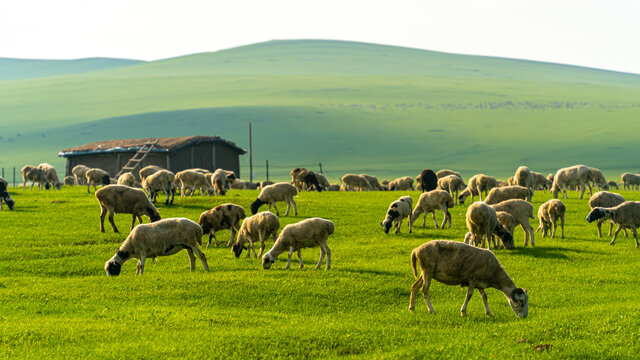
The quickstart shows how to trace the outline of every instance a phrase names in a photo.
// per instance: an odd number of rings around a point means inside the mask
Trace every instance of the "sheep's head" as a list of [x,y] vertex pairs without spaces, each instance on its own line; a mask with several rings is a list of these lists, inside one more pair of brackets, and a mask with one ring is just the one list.
[[611,218],[612,214],[613,213],[609,210],[605,209],[601,207],[596,207],[587,215],[586,220],[590,223],[594,221],[598,220],[602,218]]
[[202,214],[201,215],[198,222],[198,224],[202,227],[203,231],[203,234],[209,234],[212,228],[212,227],[206,216],[207,212],[206,212]]
[[558,194],[560,190],[558,186],[552,186],[551,191],[553,195],[553,197],[557,199],[558,198]]
[[5,197],[4,200],[5,202],[8,206],[11,211],[12,209],[13,211],[15,202],[12,198],[8,197]]
[[161,220],[161,218],[156,208],[152,206],[148,207],[147,208],[147,216],[149,217],[151,222],[155,222],[156,221]]
[[111,183],[110,179],[108,175],[104,175],[101,181],[101,184],[104,185],[109,185]]
[[267,202],[265,202],[261,201],[258,197],[250,206],[250,208],[253,215],[255,215],[258,211],[261,206]]
[[508,298],[510,306],[517,316],[522,318],[526,318],[528,314],[528,295],[525,289],[517,288],[513,290]]
[[117,276],[120,274],[122,265],[130,256],[129,252],[119,250],[110,260],[105,263],[105,270],[108,276]]
[[232,248],[232,252],[233,252],[236,258],[238,258],[241,254],[244,249],[245,249],[244,244],[246,240],[245,240],[244,236],[243,236],[239,234],[238,237],[237,241],[233,244]]
[[499,223],[495,227],[494,231],[500,238],[505,247],[505,248],[510,250],[515,248],[514,242],[513,235],[508,231]]
[[467,192],[463,192],[459,194],[458,199],[458,200],[460,204],[464,204],[464,203],[466,199],[469,195],[469,193]]
[[399,212],[395,210],[389,210],[385,219],[380,223],[386,235],[387,234],[388,234],[391,227],[392,227],[393,221],[393,220],[398,218],[399,216]]
[[267,253],[262,257],[262,261],[263,269],[270,269],[271,266],[275,261],[271,255],[272,254]]
[[48,182],[47,181],[44,185],[45,190],[49,190],[51,187],[50,183]]
[[603,190],[608,191],[609,189],[609,184],[607,182],[603,182],[601,185]]

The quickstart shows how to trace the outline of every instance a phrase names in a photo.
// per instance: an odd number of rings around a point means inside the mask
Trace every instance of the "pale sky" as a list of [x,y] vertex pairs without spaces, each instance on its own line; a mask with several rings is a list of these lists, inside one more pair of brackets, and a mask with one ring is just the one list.
[[406,0],[379,1],[373,0],[329,0],[315,1],[293,0],[201,0],[0,0],[0,57],[51,59],[69,59],[91,57],[110,57],[153,60],[222,49],[276,39],[326,39],[359,41],[465,54],[496,56],[571,64],[640,74],[640,0],[541,0],[531,1],[509,0],[418,1]]

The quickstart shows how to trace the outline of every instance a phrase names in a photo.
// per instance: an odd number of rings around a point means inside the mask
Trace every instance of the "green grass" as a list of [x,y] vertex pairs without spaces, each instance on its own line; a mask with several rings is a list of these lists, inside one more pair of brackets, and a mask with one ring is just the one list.
[[[640,306],[637,300],[640,250],[634,247],[633,239],[620,236],[615,246],[610,246],[608,237],[598,240],[594,224],[586,224],[587,200],[578,200],[575,191],[568,194],[565,239],[542,239],[537,232],[536,248],[522,246],[524,235],[520,227],[515,231],[516,251],[496,250],[496,255],[517,285],[528,289],[530,300],[529,317],[520,320],[511,310],[504,296],[494,288],[487,291],[494,318],[485,317],[479,294],[473,296],[465,319],[458,314],[466,289],[432,282],[431,299],[437,313],[430,315],[420,299],[413,314],[408,309],[410,287],[413,282],[409,256],[412,249],[432,239],[462,239],[466,230],[464,223],[465,205],[452,208],[453,229],[438,230],[428,221],[424,230],[419,219],[411,235],[404,224],[400,235],[385,235],[379,224],[389,203],[405,192],[339,193],[302,193],[296,198],[299,216],[280,217],[282,226],[316,215],[334,221],[337,229],[328,242],[333,254],[332,270],[313,270],[320,249],[302,249],[305,268],[285,270],[286,254],[281,255],[270,271],[262,270],[260,260],[242,257],[235,259],[227,246],[204,248],[212,272],[205,273],[199,260],[192,274],[186,252],[147,263],[144,276],[135,276],[135,261],[126,262],[119,277],[107,279],[103,267],[127,236],[130,216],[116,214],[116,222],[123,234],[98,232],[99,209],[95,198],[82,187],[67,187],[60,192],[12,189],[17,210],[0,212],[2,236],[0,243],[0,357],[29,358],[132,358],[263,358],[286,357],[335,358],[420,358],[431,357],[464,358],[633,358],[639,353]],[[223,202],[234,202],[248,208],[257,191],[231,191],[224,197],[177,198],[173,206],[157,205],[163,218],[183,216],[196,221],[201,212]],[[533,199],[535,209],[551,195],[537,192]],[[640,200],[640,192],[620,192],[629,200]],[[229,235],[228,230],[217,233],[224,244]],[[535,351],[535,346],[550,344],[549,350]],[[416,202],[419,193],[409,192]]]

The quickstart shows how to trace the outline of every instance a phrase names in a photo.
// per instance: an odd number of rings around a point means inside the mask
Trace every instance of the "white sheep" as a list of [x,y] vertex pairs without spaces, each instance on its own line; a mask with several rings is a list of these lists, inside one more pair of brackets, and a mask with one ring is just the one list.
[[203,234],[209,234],[208,248],[211,244],[212,237],[215,241],[215,246],[219,245],[217,238],[215,234],[216,231],[229,229],[231,232],[231,237],[227,245],[227,246],[231,246],[235,237],[236,232],[240,227],[240,221],[246,217],[244,208],[238,205],[229,203],[224,203],[202,213],[199,219],[199,224],[203,230]]
[[175,194],[175,190],[173,184],[175,180],[175,174],[165,169],[162,169],[149,175],[142,181],[142,187],[147,193],[152,202],[156,203],[157,193],[161,191],[165,193],[166,199],[164,205],[173,204]]
[[550,180],[541,173],[536,172],[534,171],[530,171],[533,175],[533,189],[536,190],[542,190],[545,192],[546,189],[551,189],[552,184],[553,180]]
[[335,230],[335,226],[332,221],[316,217],[285,226],[277,238],[272,248],[262,256],[263,269],[269,269],[281,253],[289,250],[288,259],[285,269],[289,268],[290,263],[293,252],[297,252],[300,268],[304,267],[301,257],[300,249],[320,246],[321,252],[319,260],[316,266],[316,270],[320,267],[326,254],[327,258],[326,265],[326,269],[331,268],[331,252],[327,244],[327,239]]
[[361,175],[351,174],[345,174],[341,179],[341,180],[345,186],[347,191],[369,191],[373,190],[372,186],[365,177]]
[[[471,234],[471,238],[465,235],[465,243],[471,239],[476,247],[482,240],[482,246],[485,247],[485,240],[490,251],[493,234],[497,235],[507,249],[511,249],[515,248],[512,234],[507,231],[498,220],[495,209],[483,202],[479,201],[471,204],[468,208],[466,214],[466,224],[467,228]],[[496,247],[495,242],[493,247]]]
[[166,170],[161,167],[154,165],[148,165],[143,168],[139,171],[139,175],[141,182],[147,177],[158,171],[162,170]]
[[[586,167],[588,168],[590,173],[589,178],[589,182],[590,180],[592,186],[597,186],[601,190],[609,190],[609,186],[608,183],[600,170],[596,168],[590,167]],[[591,192],[591,187],[590,190],[590,195],[592,195]]]
[[[467,305],[473,293],[473,289],[478,289],[483,301],[486,315],[492,316],[484,289],[493,288],[500,290],[506,297],[512,309],[517,316],[524,318],[528,315],[528,295],[525,289],[518,288],[507,274],[494,254],[490,251],[454,241],[442,240],[433,240],[414,249],[411,255],[411,259],[415,281],[411,288],[411,293],[409,309],[413,312],[418,291],[422,289],[423,297],[430,313],[435,313],[430,301],[429,290],[431,278],[448,285],[459,285],[468,287],[465,300],[461,308],[461,315],[465,317]],[[417,266],[419,266],[421,273],[418,278]]]
[[[244,248],[245,243],[249,242],[249,247],[247,251],[247,257],[249,257],[252,249],[255,257],[262,257],[266,240],[273,234],[274,243],[278,236],[278,232],[280,225],[278,217],[270,212],[264,211],[265,212],[260,212],[245,219],[239,229],[236,242],[232,245],[232,250],[236,258],[240,256]],[[258,241],[260,242],[260,252],[256,255],[254,243]]]
[[60,190],[64,184],[63,183],[59,181],[56,170],[53,166],[47,163],[42,163],[38,165],[38,168],[42,170],[44,173],[47,180],[54,189]]
[[464,190],[466,186],[462,178],[455,174],[451,174],[438,179],[438,188],[448,192],[453,198],[455,203],[457,202],[459,190],[460,191]]
[[131,229],[134,228],[136,217],[142,225],[142,215],[146,215],[153,222],[160,220],[160,216],[154,205],[150,201],[142,190],[122,185],[108,185],[96,191],[95,196],[98,200],[101,208],[100,221],[100,231],[104,233],[104,219],[107,212],[109,213],[108,219],[112,226],[114,232],[118,233],[114,220],[114,213],[125,213],[132,214],[132,222]]
[[408,176],[397,178],[389,182],[388,186],[390,191],[409,191],[409,190],[413,191],[414,189],[413,185],[414,179],[409,176]]
[[49,182],[47,181],[45,173],[40,169],[36,167],[28,165],[25,165],[21,170],[23,181],[22,186],[25,191],[27,180],[32,182],[30,189],[32,189],[35,183],[38,183],[38,188],[41,189],[43,188],[49,190],[50,186]]
[[614,246],[619,231],[624,228],[631,228],[636,244],[636,248],[640,246],[638,241],[636,228],[640,225],[640,202],[634,201],[625,201],[625,202],[614,207],[602,208],[604,207],[596,207],[589,213],[586,219],[589,223],[601,219],[610,219],[617,224],[617,228],[614,234],[614,236],[610,244]]
[[532,189],[517,185],[512,186],[496,187],[491,190],[485,199],[485,202],[490,205],[492,204],[496,204],[503,201],[511,199],[520,199],[524,200],[528,198],[532,195],[533,191]]
[[[619,194],[606,191],[599,191],[592,195],[589,201],[589,205],[591,210],[597,207],[607,208],[614,207],[626,201],[624,197]],[[598,237],[601,238],[602,236],[601,230],[601,226],[605,219],[598,219],[597,221]],[[614,221],[610,220],[610,227],[609,231],[608,236],[612,235],[613,222]],[[626,228],[625,230],[625,236],[626,234]]]
[[560,221],[562,238],[564,239],[564,226],[566,207],[559,199],[551,199],[544,203],[540,206],[537,215],[541,224],[536,230],[536,232],[542,230],[542,238],[546,236],[548,231],[552,228],[551,237],[555,238],[558,218]]
[[[422,193],[411,215],[410,223],[413,224],[423,213],[424,215],[423,227],[426,226],[427,213],[432,213],[433,220],[436,228],[439,228],[436,218],[435,210],[441,210],[444,214],[444,218],[441,226],[443,229],[447,221],[451,229],[451,215],[448,210],[448,208],[453,208],[454,204],[454,199],[447,191],[436,189],[429,192]],[[457,175],[450,175],[455,177]]]
[[86,181],[86,173],[90,168],[84,165],[77,165],[72,168],[72,173],[74,177],[75,181],[75,185],[85,185]]
[[358,176],[364,177],[370,185],[372,189],[373,190],[377,191],[381,191],[384,189],[383,188],[380,184],[378,179],[374,176],[366,174],[361,174]]
[[175,174],[174,180],[174,184],[180,184],[180,189],[181,197],[185,197],[187,195],[192,196],[196,189],[199,189],[202,196],[204,196],[209,193],[210,186],[207,182],[204,174],[200,172],[192,170],[183,170]]
[[297,207],[293,197],[297,195],[297,189],[292,185],[286,182],[283,182],[263,187],[256,200],[251,204],[250,208],[253,215],[257,213],[260,207],[265,204],[269,204],[269,211],[271,211],[271,207],[274,207],[278,216],[280,215],[275,202],[282,201],[286,202],[287,206],[285,216],[289,215],[290,206],[293,205],[295,217],[297,214]]
[[460,204],[464,204],[465,201],[468,196],[471,196],[471,202],[473,202],[474,195],[478,195],[482,202],[482,193],[484,192],[486,197],[488,191],[497,186],[497,180],[493,177],[482,174],[478,174],[471,177],[467,185],[467,188],[459,195],[458,199]]
[[235,175],[233,180],[228,180],[228,175],[226,171],[222,169],[216,169],[212,175],[210,181],[216,195],[225,195],[227,186],[231,181],[235,181]]
[[412,198],[409,196],[403,196],[391,203],[387,210],[385,218],[380,224],[387,235],[390,229],[395,221],[395,234],[399,233],[401,224],[404,218],[406,217],[408,221],[409,233],[413,232],[412,231],[412,223],[411,219],[412,215]]
[[516,171],[514,176],[515,184],[526,188],[531,190],[531,194],[525,199],[530,202],[533,194],[534,186],[534,176],[528,167],[524,166],[520,166]]
[[587,186],[591,194],[591,187],[589,183],[591,172],[588,167],[581,165],[577,165],[560,169],[555,173],[551,191],[556,199],[560,190],[562,190],[564,199],[567,199],[567,188],[570,186],[575,186],[582,190],[579,199],[582,199]]
[[132,258],[139,259],[135,275],[143,275],[146,258],[172,255],[183,249],[187,250],[190,260],[190,268],[193,273],[195,269],[195,253],[203,264],[205,271],[210,271],[206,257],[199,248],[203,232],[201,227],[191,220],[184,218],[170,218],[150,224],[142,224],[136,227],[129,235],[113,257],[105,263],[105,270],[108,276],[116,276],[120,274],[123,263]]
[[119,176],[117,180],[117,184],[120,185],[124,185],[132,187],[135,187],[136,181],[136,179],[132,172],[126,172]]
[[455,175],[461,178],[462,178],[461,174],[458,172],[447,169],[443,169],[436,172],[436,175],[437,179],[440,179],[447,176],[451,175]]
[[97,190],[96,185],[100,184],[104,186],[111,184],[111,181],[107,172],[101,169],[97,168],[93,168],[86,171],[85,176],[87,187],[87,192],[90,193],[90,186],[94,185],[93,186],[95,191]]
[[623,173],[621,176],[621,180],[623,184],[623,189],[626,190],[637,190],[640,186],[640,174],[627,173]]
[[529,223],[528,218],[535,219],[533,215],[533,205],[523,200],[517,199],[510,199],[497,204],[489,205],[497,211],[503,211],[512,215],[519,223],[525,233],[524,247],[528,245],[529,239],[531,240],[531,245],[535,246],[534,230]]

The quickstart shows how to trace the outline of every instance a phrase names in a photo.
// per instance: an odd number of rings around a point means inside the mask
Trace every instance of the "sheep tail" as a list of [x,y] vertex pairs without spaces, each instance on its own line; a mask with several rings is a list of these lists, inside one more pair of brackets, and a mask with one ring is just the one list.
[[411,259],[413,271],[414,277],[416,280],[418,277],[416,264],[418,259],[417,255],[415,251],[413,251],[411,255]]

